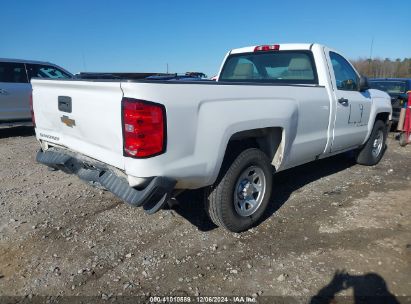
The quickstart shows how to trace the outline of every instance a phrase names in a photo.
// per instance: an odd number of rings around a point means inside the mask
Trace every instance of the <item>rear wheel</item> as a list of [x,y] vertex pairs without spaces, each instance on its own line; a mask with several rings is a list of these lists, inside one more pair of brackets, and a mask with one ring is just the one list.
[[387,133],[388,131],[387,126],[382,120],[377,120],[375,123],[370,136],[366,143],[360,150],[358,154],[356,159],[357,163],[364,165],[370,166],[375,165],[380,161],[385,151],[386,145]]
[[228,168],[218,179],[214,185],[206,189],[205,194],[205,202],[206,210],[212,220],[215,224],[233,232],[239,232],[247,230],[260,221],[268,204],[271,195],[272,177],[272,167],[270,161],[262,151],[252,148],[244,151],[230,164]]

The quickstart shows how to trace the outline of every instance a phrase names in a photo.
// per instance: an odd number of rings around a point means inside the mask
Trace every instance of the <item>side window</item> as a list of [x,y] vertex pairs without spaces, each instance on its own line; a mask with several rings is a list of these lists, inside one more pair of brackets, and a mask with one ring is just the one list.
[[0,82],[15,83],[27,83],[28,81],[24,64],[20,63],[0,62]]
[[34,77],[40,78],[61,79],[66,79],[71,78],[71,76],[59,69],[55,67],[51,66],[35,64],[28,64],[27,66],[28,74],[30,79]]
[[330,57],[334,72],[337,88],[339,90],[347,90],[354,91],[358,90],[359,86],[359,77],[351,66],[348,61],[338,54],[334,53],[335,52],[330,52]]

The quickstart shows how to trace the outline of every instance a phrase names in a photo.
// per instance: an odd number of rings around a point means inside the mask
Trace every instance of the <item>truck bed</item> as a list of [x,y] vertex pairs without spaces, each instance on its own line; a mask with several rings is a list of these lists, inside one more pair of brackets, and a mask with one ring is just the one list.
[[[33,103],[36,120],[37,138],[45,144],[63,147],[111,165],[135,177],[168,176],[181,180],[177,187],[193,188],[211,183],[215,177],[215,168],[221,164],[227,142],[233,132],[248,129],[270,127],[274,122],[286,130],[290,137],[286,160],[291,166],[294,159],[304,159],[304,155],[314,155],[321,154],[326,146],[330,107],[326,88],[318,85],[282,85],[247,83],[229,83],[209,81],[143,80],[120,81],[116,80],[47,80],[33,79]],[[152,158],[136,159],[124,156],[121,114],[121,101],[124,96],[163,104],[166,108],[167,124],[167,144],[165,153]],[[71,97],[72,113],[66,113],[58,109],[59,96]],[[298,116],[298,111],[312,111],[314,115],[306,115],[304,119]],[[72,127],[64,122],[72,122]],[[309,138],[311,144],[305,144]],[[199,176],[199,170],[205,173]],[[313,110],[319,108],[323,111]]]

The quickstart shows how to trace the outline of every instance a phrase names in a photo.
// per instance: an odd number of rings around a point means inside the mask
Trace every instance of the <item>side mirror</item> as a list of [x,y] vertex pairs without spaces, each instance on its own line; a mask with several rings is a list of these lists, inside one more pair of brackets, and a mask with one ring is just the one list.
[[359,91],[362,92],[363,92],[369,89],[370,87],[369,88],[368,78],[363,76],[360,77],[359,87]]

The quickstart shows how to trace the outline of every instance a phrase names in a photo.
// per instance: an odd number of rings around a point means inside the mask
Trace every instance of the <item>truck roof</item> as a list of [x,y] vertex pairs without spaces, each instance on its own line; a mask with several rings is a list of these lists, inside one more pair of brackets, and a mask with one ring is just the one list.
[[0,62],[7,62],[18,63],[35,64],[39,64],[56,65],[50,62],[42,61],[30,60],[20,59],[4,58],[0,58]]
[[[284,43],[286,44],[278,43],[272,43],[270,44],[265,44],[268,45],[278,45],[280,46],[280,50],[310,50],[314,43]],[[254,52],[254,50],[257,46],[261,46],[259,45],[253,45],[255,46],[250,46],[239,48],[233,49],[228,53],[232,54],[245,53]]]
[[411,78],[369,78],[369,81],[400,81],[411,82]]

